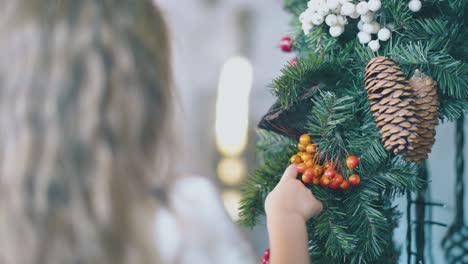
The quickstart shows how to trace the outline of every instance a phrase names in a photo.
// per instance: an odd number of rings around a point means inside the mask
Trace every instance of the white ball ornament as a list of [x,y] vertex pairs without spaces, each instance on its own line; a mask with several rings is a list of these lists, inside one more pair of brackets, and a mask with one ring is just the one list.
[[324,20],[323,16],[319,15],[320,14],[315,14],[312,18],[312,23],[315,25],[321,25],[324,21]]
[[351,3],[347,2],[343,4],[341,8],[341,14],[347,16],[349,16],[354,13],[355,9],[355,5]]
[[369,42],[368,45],[368,46],[372,51],[377,52],[380,48],[380,44],[378,40],[373,40]]
[[328,15],[325,19],[325,23],[329,26],[335,26],[338,22],[337,16],[333,14]]
[[374,30],[374,25],[370,23],[364,23],[362,31],[369,34],[372,34]]
[[362,31],[364,23],[362,20],[360,20],[357,25],[358,29],[361,31]]
[[328,9],[332,10],[338,8],[338,7],[340,4],[338,0],[327,0],[326,5],[328,8]]
[[367,33],[360,31],[357,35],[360,43],[363,44],[369,43],[371,40],[371,35]]
[[377,35],[379,40],[382,41],[386,41],[390,39],[391,35],[391,33],[389,29],[387,28],[383,28],[379,30],[378,35]]
[[365,1],[363,1],[356,5],[356,12],[360,14],[361,15],[365,14],[369,11],[368,7],[368,3]]
[[338,26],[334,26],[330,27],[329,32],[332,37],[337,37],[341,35],[344,31],[344,27],[339,25]]
[[371,23],[373,27],[373,29],[371,33],[373,34],[377,34],[379,32],[380,28],[381,28],[379,23],[375,21],[374,21]]
[[366,13],[361,15],[361,20],[366,23],[370,23],[372,22],[374,18],[374,14],[372,12],[368,12]]
[[409,9],[414,12],[416,12],[420,11],[420,10],[422,6],[422,5],[421,1],[417,0],[411,0],[408,5]]

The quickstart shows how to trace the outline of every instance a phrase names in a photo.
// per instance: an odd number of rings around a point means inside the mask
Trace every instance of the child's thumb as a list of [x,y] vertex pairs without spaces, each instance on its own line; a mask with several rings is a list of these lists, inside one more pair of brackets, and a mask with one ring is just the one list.
[[296,165],[292,164],[286,169],[281,179],[281,181],[282,181],[289,178],[290,179],[296,179],[298,174]]

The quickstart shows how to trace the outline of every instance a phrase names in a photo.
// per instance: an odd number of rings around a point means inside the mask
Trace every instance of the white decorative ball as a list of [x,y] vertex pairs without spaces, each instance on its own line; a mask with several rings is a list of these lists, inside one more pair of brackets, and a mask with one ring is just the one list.
[[337,37],[341,35],[344,31],[344,27],[339,25],[338,26],[334,26],[330,27],[329,32],[332,37]]
[[329,11],[328,7],[324,6],[322,7],[320,7],[317,12],[319,14],[323,17],[330,13],[330,9]]
[[378,40],[373,40],[369,42],[368,45],[368,46],[372,51],[377,52],[380,48],[380,44]]
[[381,41],[386,41],[390,39],[391,35],[391,33],[389,29],[387,28],[383,28],[379,30],[378,35],[378,39]]
[[376,34],[377,34],[380,29],[381,28],[379,23],[376,21],[374,21],[371,23],[373,27],[373,29],[371,33]]
[[354,11],[350,16],[351,18],[355,19],[359,18],[360,14],[358,12]]
[[327,7],[331,10],[338,8],[339,4],[340,4],[338,0],[327,0],[327,4],[326,2]]
[[368,5],[368,9],[375,12],[376,11],[380,10],[380,9],[382,5],[380,0],[369,0]]
[[372,22],[374,18],[374,14],[372,12],[368,12],[362,15],[361,16],[361,20],[366,23],[370,23]]
[[367,33],[360,31],[357,35],[360,43],[363,44],[369,43],[371,40],[371,35]]
[[311,23],[312,19],[312,17],[316,14],[313,10],[309,8],[302,13],[299,18],[302,23]]
[[368,7],[368,3],[365,1],[358,3],[356,7],[356,12],[360,14],[361,15],[365,14],[369,11]]
[[355,5],[351,3],[347,2],[343,4],[341,8],[341,14],[346,16],[350,16],[355,10]]
[[313,28],[313,26],[314,25],[310,24],[305,23],[307,24],[302,24],[302,29],[305,35],[308,35]]
[[315,25],[321,25],[324,21],[323,15],[322,17],[320,14],[315,14],[312,18],[312,23]]
[[421,1],[417,0],[411,0],[408,5],[409,9],[414,12],[416,12],[420,11],[420,10],[422,6],[422,5]]
[[338,21],[337,16],[333,14],[329,14],[325,19],[325,23],[329,26],[333,26],[337,24]]
[[346,17],[339,15],[337,15],[337,24],[340,25],[345,26],[343,25],[347,24],[347,21]]
[[362,20],[360,20],[357,25],[358,29],[361,31],[362,31],[364,23]]
[[374,30],[374,25],[370,23],[364,23],[362,31],[368,33],[368,34],[372,34]]

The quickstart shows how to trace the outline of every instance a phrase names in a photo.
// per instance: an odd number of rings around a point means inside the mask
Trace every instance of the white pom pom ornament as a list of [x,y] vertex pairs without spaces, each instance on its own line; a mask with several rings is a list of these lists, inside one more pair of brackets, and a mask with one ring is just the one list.
[[378,40],[373,40],[369,42],[368,45],[368,46],[372,51],[377,52],[380,48],[380,44]]
[[364,1],[357,4],[356,8],[356,12],[361,15],[365,14],[369,11],[368,7],[368,3]]
[[368,9],[375,12],[376,11],[380,10],[381,6],[382,5],[380,0],[369,0],[368,5]]
[[378,39],[381,41],[386,41],[390,39],[391,35],[391,34],[390,30],[386,28],[383,28],[379,30],[378,35]]
[[416,12],[420,11],[420,10],[422,6],[422,5],[421,1],[417,0],[411,0],[408,5],[409,9],[414,12]]
[[334,26],[330,27],[329,32],[332,37],[337,37],[341,35],[344,31],[344,27],[340,25],[336,26]]
[[328,15],[325,19],[325,23],[329,26],[335,26],[338,22],[337,16],[333,14]]
[[363,32],[359,32],[357,35],[360,43],[363,44],[369,43],[371,40],[371,35],[367,33]]

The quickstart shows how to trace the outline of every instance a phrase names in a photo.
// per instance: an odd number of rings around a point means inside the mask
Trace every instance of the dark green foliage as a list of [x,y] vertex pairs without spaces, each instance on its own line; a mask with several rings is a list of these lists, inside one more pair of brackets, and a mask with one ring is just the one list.
[[[384,149],[371,114],[363,81],[364,68],[368,61],[375,56],[385,56],[393,58],[409,78],[417,68],[439,83],[440,109],[440,119],[452,121],[468,111],[468,18],[465,14],[468,8],[467,0],[424,0],[422,12],[414,13],[407,8],[408,1],[394,0],[382,0],[383,6],[376,18],[381,24],[386,25],[394,31],[390,41],[382,43],[379,53],[374,53],[357,41],[355,21],[348,25],[344,34],[338,38],[330,37],[327,25],[318,26],[307,36],[302,32],[298,17],[306,8],[308,0],[285,0],[285,9],[293,15],[294,38],[299,64],[294,67],[285,66],[280,77],[271,84],[272,91],[278,98],[283,108],[287,109],[299,101],[299,97],[313,85],[320,84],[320,89],[312,96],[312,107],[303,114],[307,124],[306,129],[318,145],[322,160],[337,160],[342,165],[338,168],[346,178],[351,172],[344,166],[344,161],[350,153],[360,157],[360,165],[354,172],[361,176],[361,184],[346,191],[332,190],[317,186],[308,186],[325,207],[321,215],[307,223],[310,237],[309,248],[312,263],[328,264],[353,263],[398,263],[399,249],[395,247],[392,238],[401,213],[391,204],[394,198],[409,191],[416,191],[422,184],[418,177],[419,169],[417,164],[408,162]],[[263,203],[266,196],[275,186],[288,163],[289,157],[295,153],[295,139],[283,137],[260,129],[258,149],[261,167],[244,183],[240,222],[246,226],[254,227],[258,215],[264,213]]]

